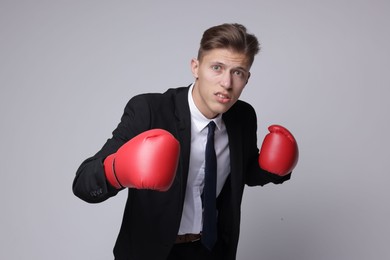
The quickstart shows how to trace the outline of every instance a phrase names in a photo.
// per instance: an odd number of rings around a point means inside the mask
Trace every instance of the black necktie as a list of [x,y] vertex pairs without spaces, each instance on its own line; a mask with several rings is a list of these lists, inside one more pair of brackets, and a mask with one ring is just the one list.
[[216,195],[217,163],[215,150],[214,145],[214,136],[215,124],[212,120],[208,125],[208,133],[205,156],[205,184],[203,194],[204,206],[203,219],[202,242],[204,246],[210,250],[212,249],[217,239],[217,230],[216,207]]

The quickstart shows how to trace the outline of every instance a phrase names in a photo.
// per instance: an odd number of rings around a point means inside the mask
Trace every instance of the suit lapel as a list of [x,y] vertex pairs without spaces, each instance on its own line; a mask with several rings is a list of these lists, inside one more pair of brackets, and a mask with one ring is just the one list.
[[191,122],[189,106],[188,101],[188,93],[189,87],[185,88],[179,88],[175,97],[175,112],[178,135],[177,137],[181,145],[180,148],[180,158],[178,167],[180,174],[179,175],[182,194],[182,198],[184,202],[184,197],[187,181],[189,166],[189,162],[191,139]]
[[[239,192],[239,187],[242,187],[243,180],[242,177],[243,168],[242,170],[243,161],[242,146],[243,137],[240,126],[235,119],[235,115],[230,110],[222,116],[225,123],[227,131],[229,143],[230,158],[231,170],[231,179],[230,177],[231,183],[231,188],[232,194],[236,194]],[[231,199],[237,198],[237,196],[233,195]]]

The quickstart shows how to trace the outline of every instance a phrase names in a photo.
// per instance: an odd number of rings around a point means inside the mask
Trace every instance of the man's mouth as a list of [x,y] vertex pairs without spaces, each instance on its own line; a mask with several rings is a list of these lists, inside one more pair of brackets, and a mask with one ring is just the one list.
[[219,102],[222,103],[228,103],[230,101],[230,97],[227,95],[221,93],[217,93],[214,95],[216,95]]

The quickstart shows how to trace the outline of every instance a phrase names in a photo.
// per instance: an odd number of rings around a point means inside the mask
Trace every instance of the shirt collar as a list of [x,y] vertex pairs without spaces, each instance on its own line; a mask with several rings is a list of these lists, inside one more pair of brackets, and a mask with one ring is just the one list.
[[188,94],[188,100],[191,116],[192,121],[190,121],[194,124],[196,131],[200,132],[205,128],[206,128],[210,121],[214,121],[218,129],[222,129],[222,114],[219,114],[216,118],[210,119],[206,118],[199,110],[196,106],[193,99],[192,94],[194,83],[190,86],[190,88]]

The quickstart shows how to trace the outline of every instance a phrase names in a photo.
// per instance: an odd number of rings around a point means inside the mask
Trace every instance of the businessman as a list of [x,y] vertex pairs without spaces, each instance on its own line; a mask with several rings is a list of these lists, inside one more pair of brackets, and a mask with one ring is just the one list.
[[114,249],[114,255],[117,260],[134,259],[138,260],[209,259],[234,260],[236,256],[240,227],[241,202],[245,185],[253,186],[271,183],[280,184],[289,179],[298,159],[298,148],[295,138],[287,129],[279,125],[270,126],[261,148],[257,148],[257,118],[253,107],[239,98],[251,75],[250,69],[260,48],[257,38],[241,24],[222,24],[206,29],[201,39],[197,58],[191,60],[191,71],[195,80],[190,86],[168,89],[165,93],[157,94],[146,93],[132,97],[127,104],[120,122],[111,137],[95,155],[85,160],[78,169],[73,184],[73,193],[88,203],[100,203],[124,190],[128,192],[121,228]]

